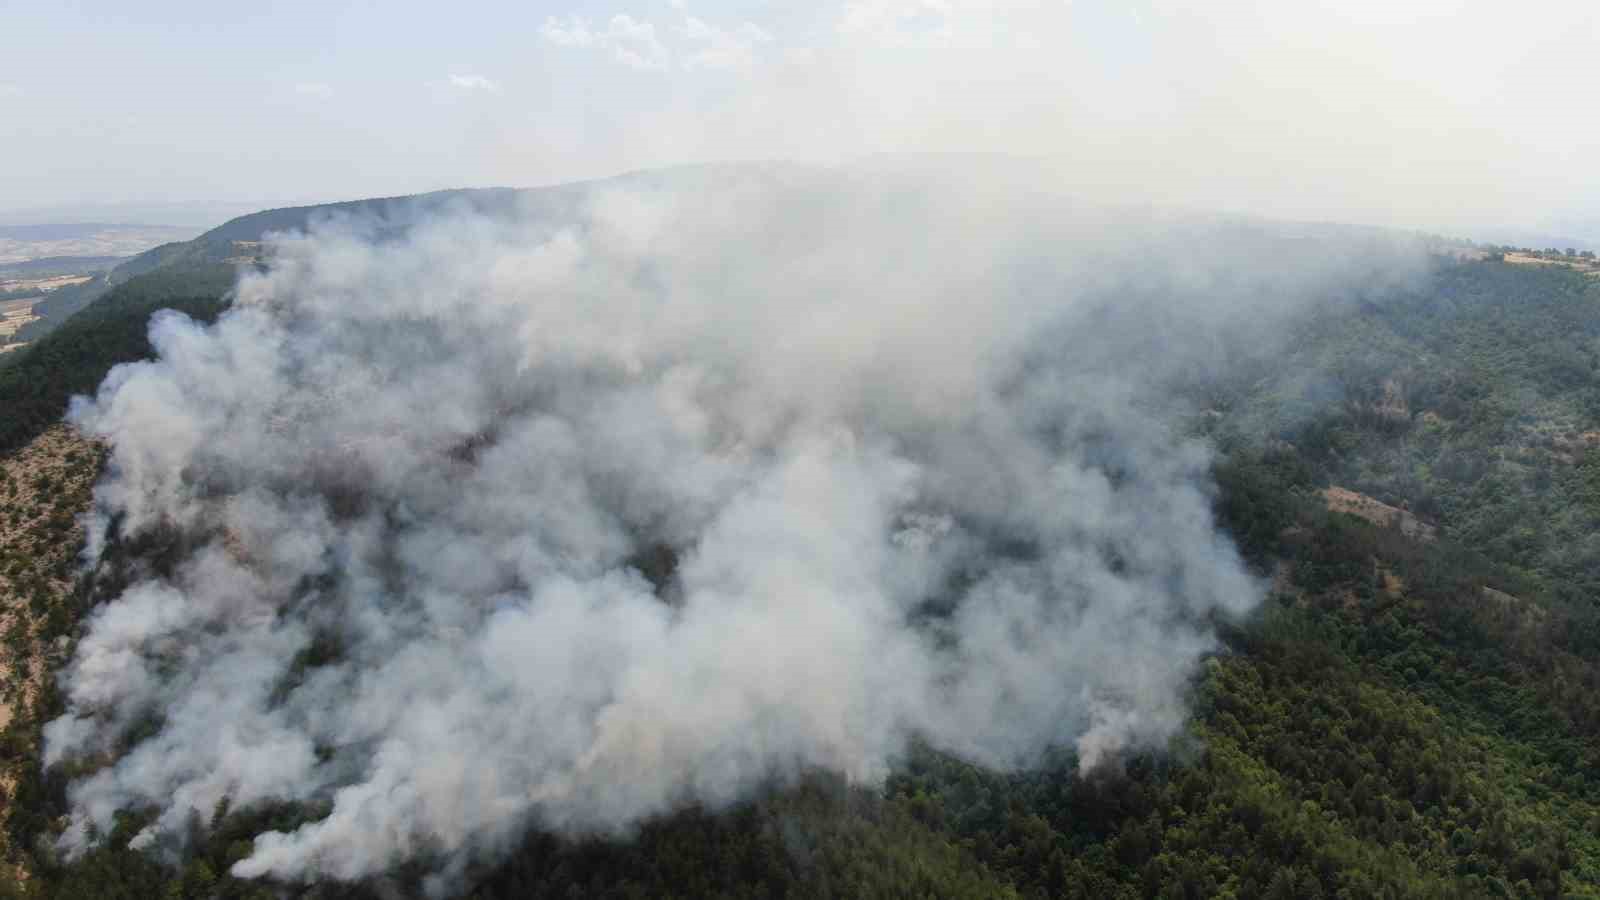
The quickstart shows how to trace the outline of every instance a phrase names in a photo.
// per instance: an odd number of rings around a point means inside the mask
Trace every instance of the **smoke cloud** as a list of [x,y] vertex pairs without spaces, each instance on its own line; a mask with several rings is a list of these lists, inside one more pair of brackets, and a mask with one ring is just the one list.
[[[114,449],[97,501],[88,558],[103,567],[109,541],[164,534],[183,553],[164,575],[150,570],[93,612],[61,681],[69,711],[46,728],[47,763],[121,754],[73,784],[69,853],[107,833],[119,808],[159,811],[135,843],[163,847],[228,804],[317,800],[329,814],[292,832],[260,834],[236,876],[358,879],[422,857],[448,872],[503,851],[533,826],[572,834],[617,833],[688,802],[718,807],[821,766],[866,783],[882,778],[913,739],[995,768],[1026,767],[1055,747],[1074,747],[1086,772],[1129,748],[1159,747],[1183,725],[1186,682],[1215,643],[1211,622],[1250,611],[1263,591],[1211,520],[1210,451],[1174,424],[1175,380],[1226,364],[1225,332],[1349,286],[1357,243],[1242,240],[1252,229],[1089,210],[1027,191],[848,170],[754,167],[694,170],[594,184],[560,217],[534,202],[501,214],[460,211],[405,224],[346,220],[275,238],[271,270],[242,277],[234,304],[213,327],[168,314],[151,323],[155,360],[120,367],[70,417]],[[1402,252],[1382,279],[1409,272]]]

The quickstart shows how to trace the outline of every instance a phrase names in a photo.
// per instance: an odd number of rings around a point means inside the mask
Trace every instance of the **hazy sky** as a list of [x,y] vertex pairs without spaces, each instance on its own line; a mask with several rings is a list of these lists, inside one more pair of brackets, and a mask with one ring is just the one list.
[[743,158],[844,159],[875,152],[989,151],[1046,156],[1070,179],[1105,196],[1314,218],[1471,229],[1508,224],[1600,231],[1600,3],[1582,0],[1238,0],[875,0],[780,3],[769,0],[699,0],[218,3],[214,0],[0,0],[0,210],[116,203],[279,205],[473,185],[533,185],[665,164]]

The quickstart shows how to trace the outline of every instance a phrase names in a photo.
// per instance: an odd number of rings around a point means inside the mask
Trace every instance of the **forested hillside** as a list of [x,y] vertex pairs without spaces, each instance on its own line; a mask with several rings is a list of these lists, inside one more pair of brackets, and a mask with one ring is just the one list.
[[[190,240],[166,243],[128,258],[70,257],[48,258],[0,266],[0,271],[15,274],[61,271],[66,274],[97,273],[97,277],[85,283],[59,289],[39,303],[35,311],[41,318],[19,330],[16,341],[38,342],[109,292],[111,305],[124,308],[153,297],[220,297],[230,287],[237,264],[251,262],[262,238],[268,233],[304,230],[313,222],[358,216],[402,226],[420,216],[448,208],[472,209],[489,214],[514,207],[531,193],[509,189],[469,189],[260,211],[233,219]],[[9,367],[27,355],[0,356],[0,370]],[[561,189],[536,192],[545,199],[562,196]],[[63,345],[56,343],[52,352],[60,353]],[[0,434],[0,447],[7,443]]]
[[149,356],[147,326],[150,316],[160,309],[174,309],[201,320],[213,320],[223,307],[223,299],[235,276],[233,266],[217,265],[199,268],[179,267],[156,270],[119,285],[23,351],[14,354],[0,372],[0,454],[19,449],[62,418],[71,395],[92,392],[113,365]]
[[[1216,446],[1217,516],[1273,591],[1266,606],[1247,621],[1218,621],[1225,643],[1192,686],[1193,723],[1171,746],[1081,778],[1071,754],[1022,774],[998,774],[925,749],[911,754],[883,788],[849,785],[826,773],[720,814],[692,808],[651,823],[630,840],[573,843],[535,834],[508,860],[466,874],[460,883],[476,898],[605,896],[1160,897],[1600,897],[1600,358],[1600,282],[1570,270],[1442,260],[1419,285],[1312,311],[1294,323],[1290,340],[1226,383],[1197,384],[1193,430]],[[0,485],[7,527],[43,543],[66,541],[99,456],[79,444],[45,475],[16,474],[73,393],[90,390],[113,363],[147,354],[144,320],[164,306],[209,319],[221,310],[227,270],[172,267],[133,277],[0,372],[0,452],[15,454]],[[46,680],[0,735],[9,774],[9,853],[21,876],[4,884],[11,895],[42,897],[276,897],[276,888],[227,876],[265,822],[279,829],[323,815],[317,807],[229,809],[175,861],[126,848],[143,817],[131,811],[108,842],[71,863],[50,849],[74,771],[40,770],[39,727],[63,707]],[[54,555],[40,574],[17,537],[4,549],[6,603],[30,608],[6,636],[14,664],[70,631],[98,594],[46,578],[62,565]],[[1329,509],[1323,491],[1333,485],[1365,494],[1434,527],[1411,533]],[[368,884],[297,886],[291,893],[323,898],[411,896],[427,867]],[[123,567],[162,566],[161,546],[125,546],[115,556]]]
[[[303,231],[316,224],[358,220],[380,232],[400,233],[420,219],[445,212],[471,212],[487,217],[519,216],[564,221],[570,219],[592,185],[606,181],[528,189],[494,188],[444,190],[421,194],[266,210],[234,218],[188,241],[166,243],[127,259],[67,258],[16,263],[0,270],[49,271],[66,264],[71,273],[108,271],[87,282],[58,290],[35,307],[40,319],[22,328],[15,340],[36,343],[106,295],[110,306],[124,308],[153,297],[221,297],[228,289],[238,266],[259,262],[260,242],[270,233]],[[679,182],[717,172],[718,166],[689,167],[624,174],[609,181],[645,186],[665,178]],[[0,355],[0,372],[22,361],[29,354]],[[17,445],[0,423],[0,447]],[[61,353],[64,345],[56,342],[50,352]],[[107,304],[98,304],[97,312],[104,315]],[[32,423],[31,407],[24,415]]]

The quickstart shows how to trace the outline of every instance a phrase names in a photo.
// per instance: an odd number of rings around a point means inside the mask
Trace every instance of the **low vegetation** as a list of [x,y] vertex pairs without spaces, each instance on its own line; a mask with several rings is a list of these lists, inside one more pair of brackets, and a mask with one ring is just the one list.
[[[18,780],[36,767],[40,727],[51,706],[51,670],[60,663],[81,612],[73,603],[75,557],[84,537],[79,517],[88,507],[93,482],[102,460],[102,450],[65,427],[57,424],[18,451],[0,459],[0,794],[7,802],[0,809],[0,819],[12,813]],[[26,857],[4,840],[6,864],[0,871],[0,896],[21,891],[19,879],[28,873],[16,863]]]

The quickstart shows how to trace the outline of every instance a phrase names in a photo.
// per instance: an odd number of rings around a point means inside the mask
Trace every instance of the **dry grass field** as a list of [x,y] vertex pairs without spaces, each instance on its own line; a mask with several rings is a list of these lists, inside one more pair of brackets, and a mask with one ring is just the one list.
[[1504,261],[1509,264],[1520,265],[1547,266],[1560,266],[1572,269],[1590,276],[1600,276],[1600,261],[1576,257],[1549,258],[1514,252],[1505,253]]
[[1396,527],[1407,536],[1427,541],[1435,539],[1437,530],[1435,526],[1418,518],[1406,510],[1385,504],[1367,495],[1336,486],[1331,486],[1322,491],[1328,510],[1354,515],[1381,527]]

